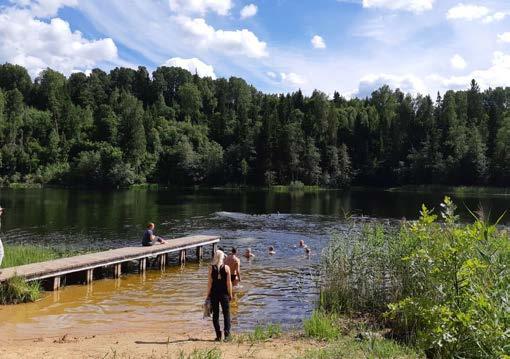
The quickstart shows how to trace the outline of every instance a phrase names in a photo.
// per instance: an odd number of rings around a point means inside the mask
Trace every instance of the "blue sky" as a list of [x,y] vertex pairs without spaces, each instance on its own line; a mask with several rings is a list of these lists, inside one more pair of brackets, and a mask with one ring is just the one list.
[[411,93],[430,93],[467,87],[471,78],[477,78],[482,88],[510,85],[510,0],[181,0],[0,0],[0,61],[17,63],[26,67],[34,78],[43,68],[50,67],[68,75],[74,71],[89,71],[96,66],[108,70],[117,66],[146,66],[150,71],[164,64],[185,67],[204,76],[222,77],[239,76],[265,92],[286,92],[300,88],[309,93],[317,88],[331,95],[336,89],[346,96],[365,96],[384,83]]

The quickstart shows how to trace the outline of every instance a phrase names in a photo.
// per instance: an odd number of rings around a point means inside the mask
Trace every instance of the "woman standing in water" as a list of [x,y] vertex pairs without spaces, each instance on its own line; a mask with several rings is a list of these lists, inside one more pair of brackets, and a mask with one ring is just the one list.
[[223,251],[217,250],[214,255],[213,261],[209,269],[208,280],[207,298],[210,299],[213,313],[213,323],[216,334],[216,341],[221,341],[222,337],[222,334],[219,322],[219,306],[221,305],[224,321],[224,339],[228,340],[230,336],[230,302],[232,298],[232,289],[231,272],[229,266],[225,265],[224,264],[225,255]]

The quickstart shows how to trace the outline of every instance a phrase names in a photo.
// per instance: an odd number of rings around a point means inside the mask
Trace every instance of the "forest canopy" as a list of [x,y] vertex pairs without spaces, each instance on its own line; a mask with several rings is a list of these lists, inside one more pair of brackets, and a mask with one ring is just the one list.
[[466,91],[449,91],[435,99],[421,95],[414,96],[383,86],[366,99],[346,99],[336,92],[332,98],[319,90],[306,97],[301,91],[285,94],[264,94],[240,78],[201,78],[181,68],[160,67],[151,74],[145,69],[116,68],[108,73],[96,68],[88,74],[74,73],[68,77],[50,69],[45,70],[33,81],[24,67],[7,63],[0,66],[0,181],[4,184],[15,182],[82,185],[101,187],[116,187],[148,182],[169,185],[207,185],[238,184],[261,185],[288,184],[297,180],[306,184],[340,188],[353,184],[382,186],[412,184],[487,185],[509,185],[510,175],[510,88],[498,88],[481,91],[474,79]]

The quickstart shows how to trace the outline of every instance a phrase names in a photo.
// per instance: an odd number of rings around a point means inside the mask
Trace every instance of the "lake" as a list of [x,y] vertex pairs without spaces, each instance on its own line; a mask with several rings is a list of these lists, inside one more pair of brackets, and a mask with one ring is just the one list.
[[[148,220],[156,223],[156,233],[168,238],[191,234],[217,234],[222,236],[221,247],[227,250],[234,245],[241,250],[251,247],[256,256],[255,260],[242,262],[243,282],[233,306],[233,330],[251,329],[258,323],[278,322],[285,328],[298,326],[317,304],[317,271],[320,252],[332,234],[346,228],[345,214],[383,219],[416,218],[422,202],[437,209],[445,193],[390,192],[378,189],[354,189],[350,191],[286,192],[212,189],[202,190],[132,190],[108,192],[46,188],[20,190],[0,189],[0,204],[6,208],[2,224],[2,240],[7,243],[30,243],[83,251],[107,249],[139,244],[141,235]],[[88,334],[151,328],[158,332],[170,326],[212,328],[210,322],[202,319],[201,305],[203,301],[207,279],[207,264],[190,262],[183,268],[171,266],[164,272],[153,270],[142,276],[131,274],[116,280],[99,280],[88,286],[69,286],[57,293],[48,293],[40,302],[10,307],[0,307],[0,336],[37,337],[41,335]],[[475,210],[481,205],[499,215],[510,207],[510,196],[452,195],[463,220],[469,220],[468,207]],[[309,258],[296,246],[302,238],[313,251]],[[273,245],[278,253],[271,257],[266,254],[269,245]]]

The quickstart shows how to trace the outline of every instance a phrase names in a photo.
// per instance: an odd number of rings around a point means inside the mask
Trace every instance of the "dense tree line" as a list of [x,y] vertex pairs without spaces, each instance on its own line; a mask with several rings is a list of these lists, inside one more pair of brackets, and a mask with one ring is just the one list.
[[23,67],[10,64],[0,65],[0,177],[3,182],[63,183],[102,186],[124,186],[145,181],[179,185],[202,184],[288,184],[293,181],[337,187],[352,183],[377,185],[420,184],[509,185],[510,174],[510,88],[496,88],[481,92],[475,80],[468,91],[449,91],[435,100],[428,96],[412,96],[385,86],[373,92],[370,98],[346,100],[336,92],[332,99],[318,90],[305,97],[301,91],[278,95],[262,93],[239,78],[221,79],[201,78],[181,68],[160,67],[151,74],[143,66],[137,69],[117,68],[108,73],[96,68],[90,74],[74,73],[69,78],[48,68],[33,81]]

